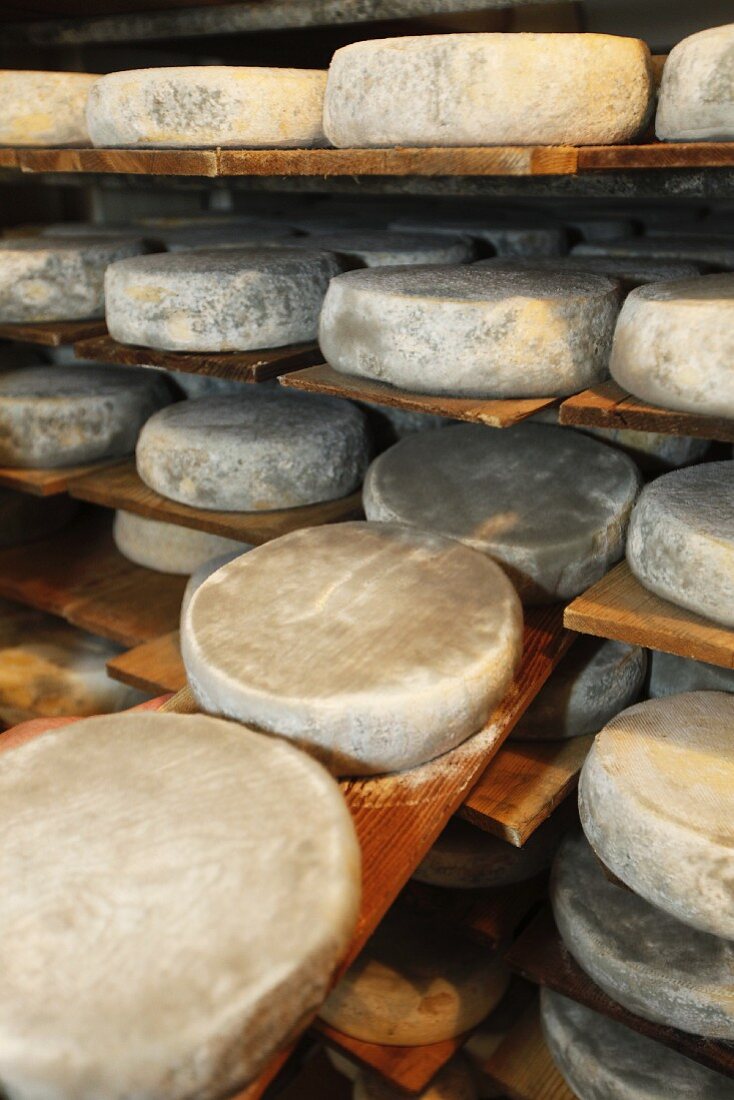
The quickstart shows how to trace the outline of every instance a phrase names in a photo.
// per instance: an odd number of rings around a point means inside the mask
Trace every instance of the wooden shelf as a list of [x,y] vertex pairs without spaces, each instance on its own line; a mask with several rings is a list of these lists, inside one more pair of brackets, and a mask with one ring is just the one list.
[[146,641],[115,657],[107,662],[107,670],[111,677],[145,692],[155,694],[176,693],[186,686],[186,675],[180,651],[180,635],[177,629],[159,637]]
[[576,1100],[576,1096],[570,1089],[553,1061],[543,1035],[538,999],[535,998],[483,1068],[485,1073],[505,1092],[515,1100]]
[[598,385],[565,400],[560,406],[559,420],[562,425],[622,429],[698,437],[725,442],[734,442],[734,419],[729,419],[684,413],[649,405],[628,394],[612,380]]
[[564,623],[570,630],[625,642],[729,668],[734,668],[734,631],[688,611],[660,598],[642,586],[633,575],[626,562],[622,562],[566,608]]
[[38,469],[0,468],[0,485],[36,496],[45,497],[57,495],[66,492],[71,481],[119,463],[120,458],[91,464],[51,469]]
[[105,321],[100,320],[93,321],[71,321],[0,324],[0,339],[5,339],[51,347],[73,344],[78,341],[106,333]]

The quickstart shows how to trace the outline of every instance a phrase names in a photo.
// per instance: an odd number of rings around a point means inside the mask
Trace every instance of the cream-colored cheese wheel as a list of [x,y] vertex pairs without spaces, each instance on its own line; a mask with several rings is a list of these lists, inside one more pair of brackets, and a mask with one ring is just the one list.
[[602,276],[619,282],[624,295],[639,286],[661,281],[693,278],[700,275],[703,266],[694,262],[670,261],[632,257],[628,258],[598,255],[589,256],[575,254],[550,258],[542,256],[519,260],[509,260],[502,256],[479,261],[478,267],[498,271],[537,270],[547,272],[578,272]]
[[583,828],[594,850],[614,874],[649,902],[692,927],[734,940],[734,902],[730,885],[734,876],[734,743],[731,732],[734,721],[734,697],[728,693],[705,691],[679,694],[635,705],[614,718],[598,736],[581,772],[579,803]]
[[142,69],[111,73],[97,80],[90,91],[87,106],[87,124],[93,145],[105,147],[209,148],[220,147],[306,147],[324,144],[322,118],[327,73],[321,70],[201,65]]
[[198,351],[252,350],[314,340],[317,333],[319,314],[330,279],[342,269],[332,254],[275,248],[261,250],[232,248],[196,251],[140,257],[110,266],[105,281],[107,324],[112,337],[120,342],[169,350]]
[[626,553],[630,569],[641,584],[659,596],[681,607],[730,627],[734,627],[734,460],[699,465],[671,472],[646,485],[635,507],[630,522]]
[[651,111],[653,88],[649,49],[638,39],[593,34],[471,33],[404,37],[356,42],[335,51],[329,70],[324,110],[324,132],[336,147],[524,145],[541,144],[612,144],[627,141],[643,129]]
[[90,141],[85,118],[86,101],[91,87],[99,79],[96,75],[77,72],[54,72],[19,70],[1,70],[0,75],[0,101],[3,107],[0,123],[0,144],[15,146],[53,145],[88,145]]
[[727,25],[710,28],[685,38],[672,49],[665,62],[656,116],[656,134],[661,140],[678,141],[734,141],[734,22]]
[[469,239],[428,233],[373,230],[369,232],[339,232],[318,234],[297,240],[296,247],[311,248],[336,253],[361,266],[374,267],[467,263],[476,257],[475,247]]
[[697,263],[707,266],[708,270],[734,270],[734,244],[731,239],[720,236],[675,236],[675,227],[668,227],[668,234],[645,237],[635,237],[599,243],[580,243],[572,249],[573,256],[606,256],[620,258]]
[[709,690],[734,692],[734,669],[721,667],[659,651],[652,651],[650,657],[650,677],[648,690],[650,697],[655,698],[687,692]]
[[235,549],[213,557],[202,563],[191,573],[185,589],[181,607],[182,619],[194,594],[203,583],[216,571],[233,560],[252,549],[252,544],[237,544]]
[[544,830],[537,831],[521,849],[504,840],[494,836],[458,818],[453,817],[413,874],[414,879],[427,884],[454,889],[492,888],[524,881],[540,873],[549,866],[556,843],[556,835]]
[[[415,1100],[476,1100],[478,1096],[472,1071],[466,1061],[461,1055],[457,1055],[436,1074],[427,1087],[415,1096]],[[383,1078],[376,1074],[365,1071],[357,1077],[352,1096],[354,1100],[404,1100],[405,1095],[404,1091],[395,1087]]]
[[264,511],[296,507],[344,497],[359,488],[368,464],[370,445],[365,414],[352,403],[326,396],[300,393],[282,389],[247,386],[241,396],[210,397],[181,402],[149,419],[140,435],[136,451],[137,470],[143,481],[157,492],[180,503],[207,509],[234,511]]
[[0,756],[0,821],[4,838],[0,860],[0,962],[4,991],[0,1007],[0,1078],[7,1093],[20,1100],[54,1096],[55,1100],[128,1100],[133,1096],[157,1100],[206,1100],[236,1092],[255,1076],[319,1005],[354,930],[360,894],[359,850],[352,821],[338,787],[323,769],[293,748],[238,725],[202,716],[142,712],[88,719],[42,735]]
[[525,603],[541,603],[571,597],[586,589],[622,556],[626,526],[639,486],[639,474],[629,458],[587,436],[540,424],[522,425],[500,431],[482,426],[463,424],[408,436],[373,461],[364,483],[364,505],[368,520],[403,523],[460,540],[497,560],[512,579]]
[[421,914],[392,910],[322,1005],[320,1016],[326,1023],[347,1035],[367,1042],[401,1046],[417,1046],[435,1043],[461,1034],[477,1024],[498,1004],[508,984],[508,973],[500,961],[487,949],[457,935],[447,936],[445,925]]
[[331,280],[324,302],[319,329],[320,346],[330,366],[347,374],[371,378],[423,393],[492,397],[560,396],[574,393],[607,376],[609,351],[618,310],[617,286],[611,279],[580,273],[552,274],[529,270],[498,271],[476,266],[412,267],[347,272]]
[[190,574],[217,555],[228,553],[243,553],[249,549],[249,544],[188,527],[159,521],[118,509],[115,514],[113,531],[116,547],[125,557],[137,564],[156,571],[173,574]]
[[[454,541],[394,524],[345,523],[296,531],[256,549],[217,571],[195,593],[182,623],[182,650],[190,684],[204,710],[234,717],[298,742],[340,774],[367,774],[409,769],[453,748],[481,728],[510,685],[522,648],[522,613],[516,595],[500,569],[485,557]],[[287,652],[309,656],[284,661]]]
[[4,548],[28,542],[50,535],[63,527],[73,518],[78,508],[77,502],[64,494],[45,498],[38,498],[25,493],[0,487],[0,547]]

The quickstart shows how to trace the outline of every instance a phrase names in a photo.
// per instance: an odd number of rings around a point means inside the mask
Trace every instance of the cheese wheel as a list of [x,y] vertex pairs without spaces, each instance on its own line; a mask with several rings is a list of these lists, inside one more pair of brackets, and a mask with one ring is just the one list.
[[[419,1093],[413,1094],[416,1100],[477,1100],[477,1091],[470,1067],[461,1055],[457,1055],[439,1070],[426,1088]],[[354,1100],[404,1100],[405,1093],[375,1073],[363,1072],[357,1077],[352,1096]]]
[[536,832],[522,848],[515,847],[505,840],[494,836],[458,818],[453,817],[413,874],[415,880],[432,885],[455,889],[493,888],[521,882],[538,875],[549,866],[556,839],[556,835],[542,830]]
[[475,249],[471,241],[465,238],[418,232],[376,231],[322,233],[296,240],[295,247],[309,248],[336,253],[361,266],[370,267],[403,266],[433,264],[457,264],[471,261],[475,256]]
[[508,974],[502,963],[485,948],[456,935],[447,936],[445,925],[421,914],[393,910],[388,914],[359,955],[332,991],[320,1010],[321,1019],[344,1034],[366,1042],[402,1046],[419,1046],[439,1042],[459,1035],[476,1025],[499,1003],[508,985]]
[[169,252],[181,252],[193,249],[250,248],[276,247],[282,245],[289,247],[297,240],[293,229],[281,223],[262,225],[247,222],[243,224],[189,225],[159,230],[158,236]]
[[693,262],[641,258],[575,254],[552,258],[540,257],[521,260],[509,260],[501,256],[480,261],[476,266],[497,271],[537,270],[563,273],[578,272],[603,276],[620,283],[624,295],[637,287],[651,283],[692,278],[702,273],[704,265]]
[[142,69],[111,73],[96,81],[89,93],[86,116],[92,144],[109,147],[167,148],[308,147],[324,144],[322,116],[327,73],[319,70],[258,67],[200,65]]
[[627,560],[631,570],[640,583],[659,596],[681,607],[730,627],[734,627],[734,460],[699,465],[669,473],[647,485],[640,496],[631,518],[627,546]]
[[150,416],[172,400],[172,392],[165,379],[152,372],[107,366],[31,366],[16,370],[0,371],[0,465],[8,467],[37,468],[58,468],[124,456],[132,453],[141,427]]
[[583,828],[595,852],[616,876],[654,905],[694,928],[734,940],[734,907],[730,886],[734,873],[734,744],[730,735],[734,716],[734,699],[730,694],[709,691],[685,693],[637,704],[613,719],[598,736],[581,772],[579,803]]
[[604,574],[623,554],[625,529],[639,486],[639,474],[629,458],[579,433],[538,424],[522,424],[500,432],[480,425],[463,424],[407,437],[373,461],[364,483],[364,507],[368,519],[381,522],[399,522],[457,539],[497,560],[509,575],[525,603],[542,603],[575,596]]
[[226,553],[244,553],[250,545],[207,532],[151,519],[119,509],[115,514],[113,530],[115,544],[120,553],[134,563],[159,572],[173,574],[191,574],[200,566],[218,555]]
[[9,489],[0,488],[0,514],[2,518],[0,525],[0,549],[40,539],[61,529],[73,518],[78,508],[78,503],[64,494],[45,498],[39,498]]
[[191,573],[185,589],[181,607],[182,619],[194,594],[198,589],[212,574],[225,565],[253,548],[251,544],[238,544],[235,549],[213,557],[202,563]]
[[563,227],[548,220],[528,216],[527,220],[513,217],[504,217],[493,209],[481,215],[468,213],[463,216],[455,211],[448,215],[442,210],[436,210],[432,217],[402,216],[391,223],[390,229],[428,233],[435,235],[463,235],[483,245],[485,253],[489,247],[493,255],[504,258],[523,257],[559,257],[568,250],[567,234]]
[[706,690],[734,692],[734,669],[729,669],[659,651],[651,651],[649,695],[653,698],[693,691],[702,691]]
[[477,266],[413,267],[347,272],[331,280],[320,317],[319,338],[324,355],[331,366],[347,374],[376,379],[422,393],[491,397],[561,396],[573,393],[605,378],[618,304],[615,283],[603,277],[576,273],[550,275],[535,271],[498,272]]
[[618,384],[643,400],[668,408],[704,415],[734,416],[734,379],[730,368],[734,351],[734,277],[733,273],[656,284],[635,290],[628,297],[622,309],[615,333],[610,365],[611,373]]
[[703,438],[639,431],[628,429],[610,429],[585,426],[579,429],[622,451],[630,457],[645,475],[654,476],[684,466],[693,464],[704,458],[710,450],[711,444],[709,440]]
[[337,50],[330,64],[324,109],[324,132],[336,147],[533,145],[538,144],[613,144],[629,140],[643,129],[650,115],[653,95],[650,55],[647,46],[637,39],[592,34],[474,33],[415,36],[356,42]]
[[666,59],[660,90],[656,119],[656,133],[659,139],[671,141],[734,141],[734,22],[723,26],[713,27],[685,38],[675,46]]
[[252,350],[315,340],[320,310],[331,277],[341,271],[337,258],[327,253],[280,249],[251,250],[234,248],[140,257],[110,266],[105,281],[107,323],[111,336],[120,342],[169,350],[196,351]]
[[[296,531],[256,549],[218,571],[196,591],[182,623],[182,651],[191,689],[205,710],[234,717],[298,742],[340,774],[371,774],[412,768],[452,749],[481,728],[509,686],[521,655],[522,617],[517,597],[499,568],[488,559],[451,540],[392,524],[345,523]],[[286,661],[284,653],[303,655]]]
[[660,261],[689,262],[706,265],[709,270],[734,270],[734,243],[725,237],[707,236],[676,237],[674,228],[669,228],[667,235],[640,237],[597,243],[580,243],[571,250],[573,256],[599,256],[634,259],[643,259]]
[[171,500],[201,508],[234,511],[259,511],[297,507],[347,496],[361,485],[370,454],[365,415],[353,404],[329,397],[252,386],[241,396],[212,397],[179,403],[149,419],[141,433],[136,452],[138,473],[146,484]]
[[[227,394],[238,395],[243,394],[243,388],[247,383],[189,372],[165,370],[166,375],[186,397],[194,399],[202,397]],[[260,385],[268,385],[268,383],[260,383]]]
[[1,755],[0,769],[0,824],[4,838],[0,860],[0,964],[4,985],[0,1014],[0,1077],[7,1092],[20,1100],[47,1095],[62,1100],[210,1098],[237,1092],[254,1077],[318,1006],[353,933],[359,903],[359,850],[352,821],[338,787],[318,765],[292,748],[237,725],[202,716],[142,712],[88,719],[51,731]]
[[86,125],[85,110],[89,90],[98,78],[96,75],[76,72],[53,72],[17,70],[1,70],[0,75],[0,98],[3,108],[0,124],[0,145],[37,146],[88,145],[90,140]]
[[0,241],[0,323],[59,321],[100,318],[104,316],[104,281],[106,268],[115,261],[140,256],[144,249],[143,241],[124,238],[19,238]]

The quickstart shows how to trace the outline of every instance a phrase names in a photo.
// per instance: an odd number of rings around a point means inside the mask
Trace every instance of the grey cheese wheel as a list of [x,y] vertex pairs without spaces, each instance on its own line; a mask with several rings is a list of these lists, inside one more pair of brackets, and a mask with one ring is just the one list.
[[105,147],[204,148],[227,147],[305,147],[324,144],[322,118],[327,73],[319,70],[260,67],[201,65],[142,69],[111,73],[99,79],[90,90],[86,114],[92,144]]
[[610,882],[581,832],[565,838],[554,863],[551,892],[554,916],[565,946],[581,967],[610,998],[642,1018],[707,1037],[729,1040],[734,1038],[734,943],[686,926],[632,892]]
[[626,526],[639,486],[639,474],[629,458],[586,436],[545,425],[523,424],[500,432],[483,426],[462,424],[407,437],[373,461],[364,483],[364,505],[368,520],[403,523],[458,539],[492,557],[507,571],[525,603],[541,603],[573,597],[602,576],[623,553]]
[[580,243],[571,250],[574,256],[599,256],[619,258],[682,262],[706,265],[707,270],[734,270],[734,241],[723,236],[674,236],[675,229],[671,228],[668,235],[630,238],[600,243]]
[[[291,739],[323,759],[338,774],[371,774],[413,768],[457,746],[482,727],[510,685],[522,650],[522,616],[517,597],[500,569],[485,557],[449,539],[397,525],[354,523],[299,530],[254,550],[216,572],[195,592],[182,623],[182,651],[191,687],[204,710],[240,719]],[[443,642],[448,633],[453,641],[449,650]]]
[[630,257],[571,255],[552,258],[541,257],[522,260],[509,260],[501,256],[479,261],[477,267],[498,271],[534,270],[561,273],[578,272],[603,276],[619,282],[624,295],[639,286],[662,281],[693,278],[701,274],[703,266],[692,262],[658,260]]
[[727,25],[710,28],[685,38],[674,47],[665,61],[656,117],[656,134],[661,140],[676,141],[734,141],[734,22]]
[[539,874],[549,866],[556,841],[556,834],[540,830],[521,848],[515,847],[506,840],[496,837],[458,818],[453,817],[413,874],[415,880],[432,885],[454,889],[484,889],[522,882]]
[[699,465],[671,472],[647,485],[640,496],[631,518],[627,546],[627,561],[633,573],[643,586],[670,602],[726,626],[734,627],[734,460]]
[[341,270],[336,257],[326,253],[281,249],[250,250],[233,248],[147,256],[111,265],[105,280],[107,326],[112,337],[122,343],[171,350],[206,352],[261,349],[314,340],[317,333],[319,314],[330,279]]
[[182,619],[194,594],[203,583],[215,572],[222,567],[253,548],[251,544],[239,544],[236,548],[206,560],[191,573],[185,589],[181,607],[181,613]]
[[522,145],[545,144],[610,144],[627,141],[643,129],[650,114],[653,92],[649,49],[637,39],[588,34],[473,33],[401,37],[353,43],[335,51],[329,70],[324,110],[325,136],[337,147]]
[[238,725],[202,716],[140,712],[88,719],[44,734],[0,756],[0,816],[5,839],[0,857],[0,963],[4,986],[0,1015],[0,1079],[6,1092],[19,1100],[51,1095],[58,1100],[125,1100],[133,1095],[154,1100],[204,1100],[240,1091],[317,1008],[354,931],[360,892],[359,850],[352,821],[338,787],[320,767],[293,748]]
[[400,1046],[418,1046],[436,1043],[460,1035],[482,1021],[500,1001],[507,987],[509,976],[503,964],[484,947],[458,936],[447,936],[445,925],[421,914],[392,909],[332,991],[319,1012],[321,1019],[344,1034],[366,1042]]
[[0,487],[0,549],[29,542],[54,533],[64,527],[74,516],[78,509],[78,503],[65,494],[44,498],[37,498],[24,493]]
[[[470,1066],[461,1055],[457,1055],[439,1070],[427,1087],[415,1096],[415,1100],[477,1100],[478,1095]],[[403,1100],[405,1093],[374,1073],[364,1072],[357,1077],[351,1100]]]
[[0,124],[0,145],[21,146],[37,146],[88,145],[90,141],[85,118],[86,101],[91,88],[98,78],[96,75],[77,72],[51,72],[7,69],[0,71],[0,98],[3,108]]
[[412,267],[347,272],[331,280],[320,318],[319,339],[324,356],[332,367],[347,374],[371,378],[419,392],[465,396],[498,397],[562,396],[573,393],[607,377],[609,352],[618,308],[616,284],[605,277],[574,273],[551,275],[535,271],[497,272],[476,266]]
[[107,267],[114,262],[142,255],[144,248],[143,241],[126,238],[95,238],[86,236],[78,238],[23,238],[0,241],[0,321],[6,323],[59,321],[102,318],[105,310],[104,280]]
[[729,669],[659,651],[651,652],[649,690],[650,697],[656,698],[683,692],[709,690],[734,692],[734,669]]
[[264,226],[246,223],[235,225],[218,224],[213,226],[203,225],[180,226],[159,231],[158,236],[169,252],[184,252],[189,250],[247,248],[255,249],[281,246],[290,247],[295,239],[294,230],[284,224],[275,224]]
[[711,441],[702,438],[640,431],[625,429],[612,429],[585,427],[579,429],[619,449],[632,458],[643,473],[650,476],[658,475],[683,466],[691,465],[703,459],[711,449]]
[[360,486],[369,461],[369,441],[365,415],[353,404],[329,397],[289,392],[279,388],[261,390],[253,385],[240,397],[232,395],[179,402],[146,421],[136,449],[137,471],[146,484],[171,500],[201,508],[232,511],[260,511],[297,507],[347,496]]
[[733,273],[656,284],[636,289],[628,296],[620,314],[615,334],[610,364],[611,373],[620,386],[642,399],[663,407],[704,415],[734,417],[734,380],[730,364],[734,355],[734,277]]
[[318,234],[299,240],[296,246],[337,253],[360,266],[370,267],[403,266],[433,264],[454,264],[468,262],[475,258],[475,247],[468,238],[416,232],[382,231],[376,230],[371,232],[339,232]]
[[641,897],[693,928],[734,940],[734,898],[731,884],[734,879],[734,743],[730,734],[734,720],[734,697],[728,693],[705,691],[679,694],[635,705],[614,718],[597,737],[581,773],[579,802],[582,824],[591,845],[608,868]]
[[550,221],[529,219],[507,218],[492,210],[482,216],[469,214],[462,218],[454,211],[448,216],[442,211],[437,211],[432,218],[426,218],[404,216],[392,222],[390,228],[395,230],[447,235],[463,235],[489,249],[499,257],[559,257],[567,251],[568,245],[565,228]]
[[553,1059],[575,1095],[586,1100],[722,1100],[734,1100],[734,1084],[732,1080],[689,1059],[671,1049],[544,987],[541,991],[541,1012],[544,1034]]
[[647,667],[647,654],[643,648],[615,641],[581,637],[540,690],[513,730],[512,736],[520,740],[555,740],[597,733],[611,718],[638,699],[642,691]]
[[159,572],[173,574],[190,574],[217,555],[233,553],[240,554],[249,549],[249,545],[228,538],[191,528],[159,521],[119,509],[115,514],[113,530],[115,543],[120,553],[134,563]]
[[58,468],[125,456],[133,453],[140,429],[148,418],[173,400],[173,393],[166,380],[153,372],[108,366],[55,366],[30,367],[0,372],[0,466],[29,468]]

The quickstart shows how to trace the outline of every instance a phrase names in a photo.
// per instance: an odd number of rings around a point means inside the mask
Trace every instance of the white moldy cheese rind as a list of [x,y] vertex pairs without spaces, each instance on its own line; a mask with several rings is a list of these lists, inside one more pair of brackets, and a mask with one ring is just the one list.
[[172,66],[110,73],[96,81],[88,96],[87,122],[92,143],[97,146],[178,148],[251,147],[310,147],[324,144],[322,117],[327,72],[318,70],[258,67],[214,66]]
[[673,48],[665,62],[656,117],[656,134],[661,140],[678,141],[734,141],[734,23],[707,29],[684,39]]
[[137,564],[159,572],[182,575],[191,574],[200,566],[215,556],[238,551],[242,553],[249,549],[249,545],[207,532],[155,520],[129,512],[118,510],[115,514],[113,531],[116,547],[125,557]]
[[645,128],[654,98],[648,46],[636,39],[593,34],[473,33],[406,37],[357,42],[337,50],[330,65],[324,111],[324,129],[327,137],[336,147],[533,145],[537,144],[613,144],[629,140]]
[[0,118],[0,145],[21,146],[39,146],[88,145],[91,141],[86,127],[85,108],[90,89],[98,79],[98,75],[75,72],[56,72],[13,70],[0,70],[0,101],[3,109]]

